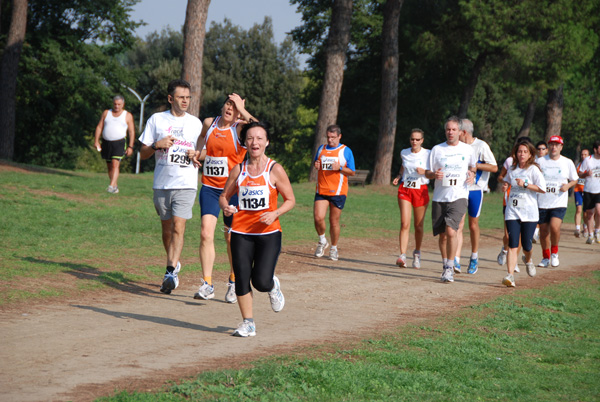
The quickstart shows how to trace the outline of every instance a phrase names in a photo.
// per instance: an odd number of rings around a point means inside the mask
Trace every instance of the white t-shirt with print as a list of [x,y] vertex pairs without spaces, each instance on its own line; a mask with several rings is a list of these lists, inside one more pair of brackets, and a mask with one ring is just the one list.
[[430,150],[422,148],[419,152],[415,153],[412,152],[411,148],[406,148],[401,151],[401,155],[403,171],[402,180],[404,187],[418,189],[424,184],[428,184],[430,180],[423,175],[417,173],[417,168],[422,168],[429,171],[429,160]]
[[578,177],[575,166],[572,160],[561,155],[557,160],[551,159],[549,155],[537,159],[545,179],[546,183],[545,194],[538,194],[538,207],[541,209],[566,208],[568,205],[568,192],[559,191],[562,185],[571,181],[579,179]]
[[170,110],[154,114],[148,119],[144,131],[139,138],[140,142],[148,146],[169,135],[175,137],[174,145],[168,149],[158,149],[155,153],[155,165],[153,189],[197,189],[198,183],[198,172],[186,155],[187,149],[195,149],[197,140],[201,132],[202,124],[198,118],[189,114],[179,117],[174,116]]
[[429,160],[430,170],[435,173],[440,167],[444,173],[444,178],[441,180],[436,179],[433,197],[433,201],[438,202],[452,202],[461,199],[468,199],[467,174],[470,167],[476,167],[476,161],[474,152],[471,146],[459,141],[457,145],[450,145],[446,142],[436,145],[431,151]]
[[504,181],[510,184],[511,188],[505,212],[505,220],[519,220],[522,222],[537,222],[539,219],[539,212],[537,198],[537,193],[532,190],[521,187],[517,184],[516,179],[521,179],[530,184],[538,185],[541,189],[545,189],[546,185],[543,174],[537,166],[532,165],[525,169],[522,169],[517,166],[514,170],[511,166],[507,172]]
[[[473,148],[475,154],[476,162],[490,164],[496,166],[497,164],[496,160],[488,144],[485,142],[477,138],[475,138],[473,143],[469,145]],[[469,185],[469,190],[486,190],[487,188],[490,175],[490,172],[488,171],[477,170],[474,183],[470,186]]]
[[586,177],[584,188],[584,192],[596,194],[600,193],[600,159],[596,159],[593,155],[584,160],[581,165],[580,172],[591,171],[591,175]]

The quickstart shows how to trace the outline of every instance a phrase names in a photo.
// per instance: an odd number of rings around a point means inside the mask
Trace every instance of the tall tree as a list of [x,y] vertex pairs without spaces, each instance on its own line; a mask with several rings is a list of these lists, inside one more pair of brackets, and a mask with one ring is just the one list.
[[[325,72],[319,107],[319,112],[315,132],[315,137],[312,154],[315,154],[319,146],[326,142],[326,127],[336,123],[343,80],[346,53],[350,39],[350,32],[353,0],[334,0],[331,13],[331,23],[327,40],[325,55]],[[309,179],[315,181],[318,173],[311,167]]]
[[533,95],[531,100],[528,104],[523,121],[522,125],[517,136],[519,138],[529,136],[530,131],[532,123],[534,118],[537,101],[537,97]]
[[12,11],[10,27],[5,48],[2,55],[2,60],[0,66],[0,86],[1,90],[0,97],[0,158],[12,160],[14,155],[15,125],[16,127],[16,95],[18,68],[26,32],[27,18],[27,0],[13,0],[12,5]]
[[199,116],[202,97],[202,72],[204,48],[205,28],[210,0],[188,0],[184,30],[184,46],[183,53],[182,78],[190,82],[192,88],[191,93],[192,98],[188,110],[191,115]]
[[561,85],[556,89],[552,89],[547,91],[548,96],[546,106],[546,127],[545,138],[547,142],[551,136],[552,136],[561,134],[561,130],[563,111],[564,104],[563,95],[563,85]]
[[382,51],[382,71],[381,94],[378,143],[372,180],[373,184],[389,184],[391,177],[391,172],[397,123],[398,83],[399,53],[398,49],[399,19],[403,0],[387,0],[383,10],[384,15],[382,35],[383,46]]

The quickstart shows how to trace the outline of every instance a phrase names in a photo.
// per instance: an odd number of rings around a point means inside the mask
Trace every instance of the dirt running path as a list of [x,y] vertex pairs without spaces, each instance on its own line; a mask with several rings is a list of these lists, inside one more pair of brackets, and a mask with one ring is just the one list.
[[[0,389],[3,401],[89,400],[112,393],[115,388],[143,390],[160,387],[166,380],[190,376],[203,370],[225,367],[237,367],[248,358],[284,351],[297,350],[300,345],[357,339],[383,329],[438,316],[451,309],[512,292],[500,284],[506,270],[495,263],[500,243],[499,233],[483,236],[483,246],[480,252],[481,267],[476,275],[460,274],[452,285],[439,282],[441,269],[435,240],[428,237],[428,247],[424,250],[422,270],[395,267],[397,240],[377,241],[343,239],[340,245],[340,261],[312,258],[313,249],[284,249],[277,269],[286,299],[285,309],[279,314],[272,313],[267,294],[255,294],[256,337],[243,339],[230,336],[240,320],[239,307],[223,302],[225,277],[217,278],[217,301],[197,301],[192,298],[198,278],[183,277],[180,286],[170,297],[158,292],[158,283],[138,283],[140,291],[133,295],[114,290],[65,304],[29,307],[0,313],[2,344],[0,351]],[[572,236],[572,225],[564,225],[560,254],[562,266],[552,269],[539,269],[537,278],[528,278],[524,270],[516,276],[517,289],[541,286],[595,269],[600,269],[600,244],[587,245]],[[539,246],[535,245],[534,261],[539,262],[540,254]],[[465,244],[463,255],[467,256],[469,245]]]

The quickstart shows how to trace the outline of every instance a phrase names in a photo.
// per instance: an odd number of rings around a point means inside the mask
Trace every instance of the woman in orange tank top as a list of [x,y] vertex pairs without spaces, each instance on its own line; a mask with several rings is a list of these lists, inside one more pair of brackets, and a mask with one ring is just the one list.
[[[285,302],[278,279],[274,274],[281,247],[281,228],[279,224],[279,217],[292,209],[295,204],[295,199],[290,181],[283,167],[265,155],[265,150],[269,143],[269,131],[263,123],[254,122],[247,125],[242,133],[247,148],[248,160],[234,167],[231,172],[219,201],[226,217],[235,214],[231,236],[232,264],[236,279],[236,293],[243,321],[232,335],[245,337],[257,335],[253,318],[253,297],[251,284],[258,292],[268,292],[273,311],[278,312],[283,309]],[[230,205],[230,199],[234,194],[238,194],[239,206]],[[277,201],[278,194],[282,195],[284,201],[278,208]]]

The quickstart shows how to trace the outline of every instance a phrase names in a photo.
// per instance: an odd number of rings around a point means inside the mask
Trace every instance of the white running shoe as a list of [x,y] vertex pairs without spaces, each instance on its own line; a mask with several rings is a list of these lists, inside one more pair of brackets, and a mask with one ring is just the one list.
[[536,269],[533,263],[531,262],[527,262],[526,265],[526,269],[527,273],[530,277],[534,277],[536,274]]
[[453,269],[448,267],[444,267],[443,272],[441,277],[441,281],[444,283],[454,282],[454,278]]
[[255,336],[256,334],[255,324],[253,322],[249,322],[244,320],[233,333],[232,336],[241,337],[248,337]]
[[269,296],[272,308],[274,312],[280,312],[284,307],[285,303],[285,299],[282,292],[281,292],[279,279],[275,276],[273,277],[274,283],[274,288],[269,292]]
[[316,249],[315,253],[315,257],[319,258],[323,257],[325,250],[329,245],[327,241],[326,239],[324,243],[319,242]]
[[333,249],[333,246],[330,250],[330,252],[329,256],[330,260],[334,261],[338,261],[339,255],[338,251],[337,249]]
[[500,266],[504,266],[502,265],[506,264],[507,254],[507,249],[506,251],[503,247],[497,257],[497,262]]
[[503,277],[502,284],[503,284],[508,287],[513,287],[517,286],[515,284],[513,275],[509,274],[504,278]]
[[107,192],[115,194],[119,193],[119,191],[118,187],[114,186],[114,187],[109,185],[107,189]]
[[595,236],[595,241],[596,243],[600,243],[600,233],[597,233]]
[[396,265],[399,267],[406,267],[406,256],[405,254],[401,254],[398,258],[396,262]]
[[552,268],[553,267],[558,267],[560,262],[559,261],[558,255],[557,253],[553,253],[552,255],[551,253],[551,259],[550,259]]
[[420,269],[421,265],[421,260],[420,262],[421,256],[420,252],[413,252],[413,262],[412,267],[416,269]]
[[230,282],[227,283],[228,289],[226,293],[225,300],[225,301],[232,304],[237,302],[237,297],[235,291],[235,282],[228,281]]
[[178,262],[173,272],[166,272],[164,276],[160,291],[161,292],[166,294],[170,294],[173,290],[177,288],[179,283],[178,277],[178,273],[181,268],[180,262]]
[[538,268],[539,267],[547,268],[550,264],[550,260],[547,258],[543,258],[541,262],[538,264]]
[[590,234],[590,236],[589,234],[586,240],[586,244],[592,244],[594,242],[593,235]]
[[577,238],[579,238],[581,235],[580,229],[576,229],[574,232],[574,236]]
[[199,288],[199,291],[194,294],[194,299],[199,299],[206,300],[214,298],[214,286],[209,284],[203,280],[202,279],[202,284]]
[[520,267],[519,269],[518,264],[516,264],[514,270],[515,273],[520,273]]

